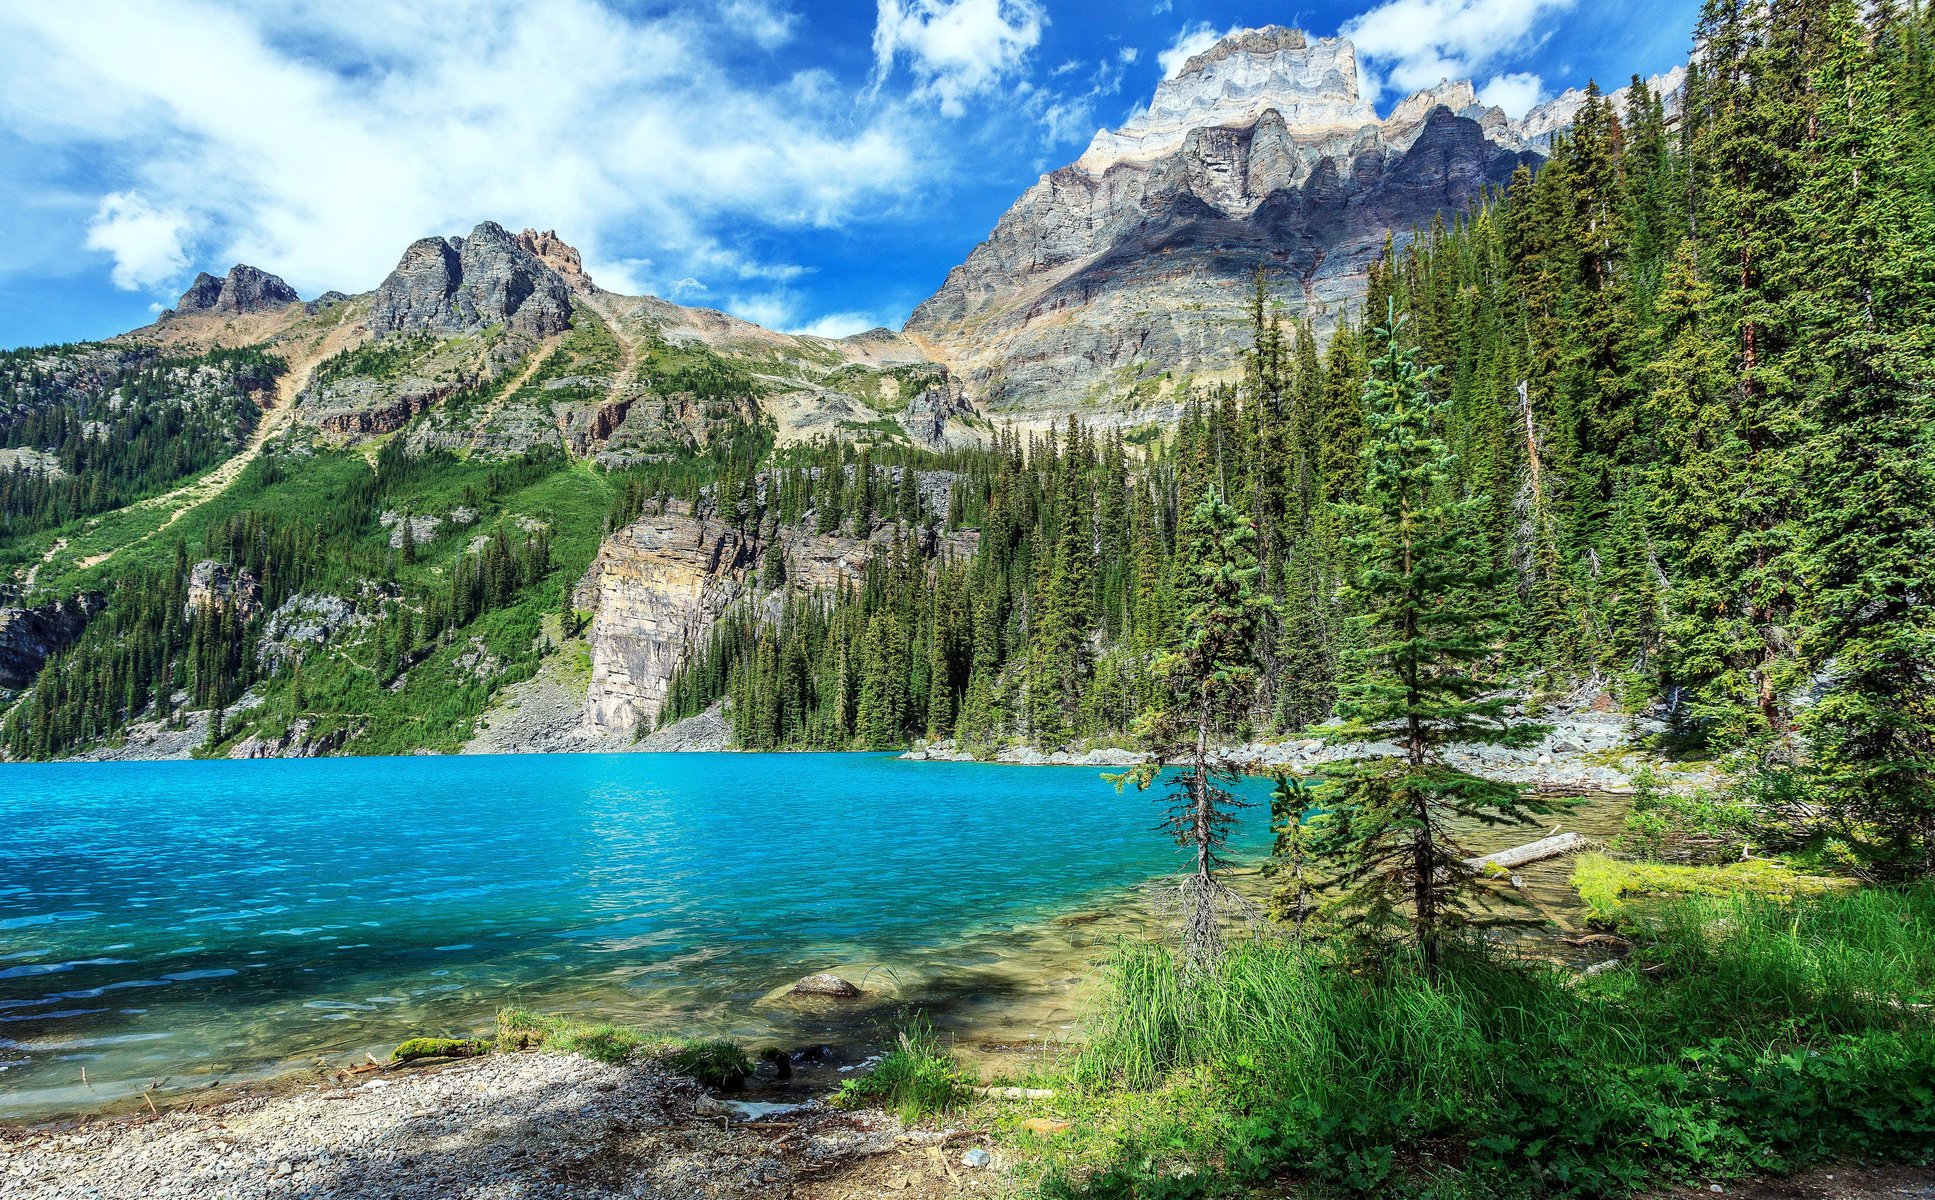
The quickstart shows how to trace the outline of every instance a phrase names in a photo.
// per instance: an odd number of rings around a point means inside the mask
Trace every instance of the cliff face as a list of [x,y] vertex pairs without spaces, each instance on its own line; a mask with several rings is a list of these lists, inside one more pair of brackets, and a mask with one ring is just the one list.
[[[574,606],[593,615],[586,635],[593,661],[582,732],[593,737],[628,734],[659,717],[673,673],[704,641],[713,624],[733,601],[755,594],[757,570],[768,544],[715,519],[671,512],[643,518],[608,537],[574,594]],[[827,589],[857,578],[882,542],[835,536],[818,536],[790,526],[773,533],[786,557],[788,586],[803,591]],[[972,553],[972,535],[955,534],[948,550]],[[893,529],[887,525],[875,537],[892,537]],[[777,616],[777,606],[769,603],[767,618]],[[925,548],[933,554],[944,549],[936,544]]]
[[72,598],[31,608],[0,608],[0,688],[23,689],[31,686],[47,659],[65,648],[81,635],[89,619],[103,607],[105,600],[97,594],[89,593]]
[[909,321],[906,331],[964,378],[969,394],[1000,416],[1043,425],[1071,412],[1123,426],[1174,419],[1185,385],[1231,374],[1247,335],[1242,318],[1253,272],[1261,265],[1291,311],[1326,326],[1363,293],[1367,270],[1389,233],[1401,236],[1506,181],[1519,163],[1536,163],[1500,110],[1479,105],[1469,83],[1446,83],[1405,100],[1382,121],[1357,92],[1355,51],[1345,39],[1309,39],[1298,31],[1271,27],[1234,36],[1186,64],[1122,130],[1100,132],[1081,159],[1040,179]]
[[409,246],[397,268],[378,286],[367,322],[374,334],[428,330],[449,334],[475,332],[497,323],[515,332],[542,339],[568,328],[572,309],[569,284],[529,246],[511,235],[501,225],[483,221],[465,238],[424,238]]

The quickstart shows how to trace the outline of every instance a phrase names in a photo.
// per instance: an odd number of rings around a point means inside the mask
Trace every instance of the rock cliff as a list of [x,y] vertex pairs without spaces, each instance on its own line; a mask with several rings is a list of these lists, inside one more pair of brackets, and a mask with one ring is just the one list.
[[494,222],[485,221],[464,238],[422,238],[407,249],[397,267],[377,288],[367,321],[374,335],[425,330],[448,334],[473,333],[496,323],[537,339],[559,333],[569,327],[572,305],[567,281],[528,245]]
[[1242,316],[1253,273],[1261,265],[1290,311],[1326,326],[1363,292],[1367,269],[1389,233],[1400,236],[1506,182],[1517,165],[1536,162],[1501,111],[1480,106],[1469,83],[1447,83],[1409,97],[1382,120],[1358,92],[1355,50],[1344,38],[1312,39],[1295,30],[1273,27],[1236,34],[1188,62],[1121,130],[1099,132],[1080,160],[1040,178],[999,221],[994,230],[912,315],[905,331],[963,378],[969,395],[998,415],[1028,424],[1052,424],[1068,412],[1119,425],[1172,420],[1188,384],[1231,374],[1246,336]]
[[[574,595],[574,606],[593,615],[587,635],[592,663],[585,713],[586,732],[599,735],[629,733],[658,719],[673,672],[702,643],[708,630],[731,603],[747,593],[764,547],[757,539],[722,522],[675,512],[645,517],[608,537]],[[789,586],[806,590],[828,587],[858,575],[874,552],[876,542],[782,530],[778,534],[787,555]]]
[[19,689],[31,686],[47,659],[65,648],[81,635],[87,623],[106,602],[99,595],[88,593],[74,598],[30,608],[0,609],[0,688]]
[[201,272],[177,302],[173,315],[206,312],[231,315],[274,311],[298,302],[300,298],[295,290],[280,278],[245,264],[236,264],[222,280]]

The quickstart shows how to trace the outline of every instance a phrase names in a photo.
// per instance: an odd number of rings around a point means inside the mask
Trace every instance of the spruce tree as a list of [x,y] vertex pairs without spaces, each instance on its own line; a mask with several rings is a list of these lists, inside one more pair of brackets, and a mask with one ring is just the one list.
[[1321,836],[1321,853],[1337,872],[1347,920],[1388,927],[1406,906],[1427,969],[1436,970],[1444,925],[1464,914],[1470,873],[1450,822],[1515,823],[1546,809],[1516,785],[1489,781],[1445,764],[1442,750],[1458,744],[1526,745],[1539,739],[1542,729],[1507,722],[1505,696],[1492,694],[1483,669],[1506,639],[1490,600],[1502,580],[1472,565],[1465,543],[1468,518],[1484,500],[1453,494],[1454,459],[1439,430],[1447,403],[1431,395],[1432,374],[1420,368],[1393,301],[1373,339],[1382,347],[1366,386],[1363,501],[1347,512],[1356,574],[1350,591],[1364,643],[1341,676],[1336,741],[1394,742],[1398,756],[1358,759],[1335,768],[1325,793],[1333,813]]

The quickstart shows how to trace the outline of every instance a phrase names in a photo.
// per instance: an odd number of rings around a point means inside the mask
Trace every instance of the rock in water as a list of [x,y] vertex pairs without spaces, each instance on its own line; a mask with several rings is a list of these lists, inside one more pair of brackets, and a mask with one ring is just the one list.
[[829,973],[821,973],[802,978],[792,989],[792,994],[800,995],[840,998],[853,998],[862,995],[861,989],[837,975]]

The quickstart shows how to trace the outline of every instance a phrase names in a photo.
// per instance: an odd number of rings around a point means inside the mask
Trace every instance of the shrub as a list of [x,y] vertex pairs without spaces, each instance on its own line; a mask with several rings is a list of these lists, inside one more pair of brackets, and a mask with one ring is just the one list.
[[865,1077],[844,1082],[835,1100],[846,1108],[875,1104],[894,1112],[904,1123],[912,1124],[927,1116],[949,1113],[964,1100],[973,1081],[943,1048],[931,1025],[918,1018],[897,1036],[896,1044]]

